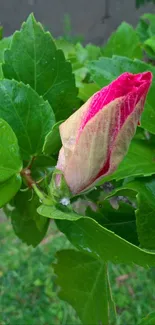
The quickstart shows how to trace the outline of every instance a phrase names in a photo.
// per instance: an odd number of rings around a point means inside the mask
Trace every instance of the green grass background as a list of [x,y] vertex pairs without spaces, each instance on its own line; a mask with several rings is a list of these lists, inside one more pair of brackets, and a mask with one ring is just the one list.
[[[55,277],[52,264],[55,260],[55,252],[62,248],[68,248],[69,244],[65,237],[59,233],[53,223],[51,223],[48,233],[44,241],[36,248],[29,247],[18,239],[13,232],[10,221],[3,216],[0,221],[0,283],[0,325],[75,325],[80,324],[75,312],[69,304],[58,299],[58,292],[59,288],[54,283]],[[147,270],[137,266],[114,265],[110,264],[109,266],[111,283],[118,314],[118,318],[117,325],[133,325],[138,324],[139,320],[155,309],[155,269],[149,269]]]

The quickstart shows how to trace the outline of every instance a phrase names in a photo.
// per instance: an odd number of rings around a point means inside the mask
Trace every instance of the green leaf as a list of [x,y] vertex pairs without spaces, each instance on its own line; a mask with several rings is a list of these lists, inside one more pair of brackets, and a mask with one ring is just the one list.
[[12,37],[10,36],[11,37],[2,38],[4,39],[0,40],[0,79],[3,79],[4,77],[2,67],[2,63],[4,60],[4,53],[7,48],[9,48],[11,41]]
[[88,210],[87,208],[86,214],[90,217],[94,218],[104,227],[110,230],[121,237],[134,244],[135,245],[139,245],[136,226],[135,210],[132,206],[123,202],[121,202],[117,203],[119,207],[113,208],[112,206],[108,200],[100,201],[100,204],[98,204],[98,208],[95,212],[89,208]]
[[101,56],[102,56],[101,48],[93,44],[87,44],[86,47],[88,59],[88,61],[96,60]]
[[46,233],[49,224],[49,220],[40,216],[37,212],[37,207],[40,205],[38,197],[35,194],[30,191],[25,191],[27,192],[18,192],[13,201],[13,208],[10,214],[13,227],[14,230],[16,234],[21,240],[29,245],[36,246],[39,244],[44,237]]
[[155,89],[155,67],[151,65],[145,63],[137,59],[133,60],[124,57],[114,56],[112,59],[108,58],[102,58],[89,64],[88,67],[93,80],[98,84],[101,88],[105,86],[121,74],[127,71],[133,73],[138,73],[146,71],[151,71],[154,76],[151,88],[150,87],[149,93],[147,97],[144,111],[142,115],[141,123],[141,127],[142,127],[155,134],[155,95],[154,97]]
[[[71,211],[66,207],[58,205],[60,206],[54,207],[42,206],[38,208],[38,213],[42,214],[48,218],[52,218],[57,219],[56,223],[58,227],[68,238],[72,244],[80,250],[84,252],[90,253],[92,257],[98,258],[104,261],[104,262],[111,261],[115,263],[125,263],[130,264],[134,263],[145,267],[150,266],[155,266],[155,254],[151,252],[143,250],[140,248],[130,243],[99,224],[94,220],[88,217],[83,217]],[[41,211],[42,207],[44,209]]]
[[104,56],[108,57],[112,57],[114,54],[117,55],[125,56],[131,58],[137,58],[141,59],[142,57],[142,50],[139,39],[136,32],[133,27],[125,22],[122,22],[121,24],[114,33],[113,32],[107,43],[102,49],[102,52]]
[[45,144],[44,142],[43,150],[44,154],[48,155],[52,155],[58,153],[62,145],[59,130],[59,128],[60,124],[64,121],[60,121],[55,124],[52,129],[47,135],[45,139]]
[[38,181],[43,178],[48,177],[51,175],[54,169],[56,164],[56,160],[52,157],[47,157],[49,156],[40,155],[42,156],[37,156],[34,161],[32,165],[31,170],[32,178],[36,180],[34,181]]
[[154,36],[150,38],[145,41],[143,46],[145,51],[146,51],[146,53],[150,59],[151,58],[153,61],[155,58],[155,36]]
[[155,254],[151,252],[143,250],[136,246],[128,242],[114,233],[98,224],[95,220],[87,217],[81,217],[81,219],[79,215],[79,219],[73,222],[65,220],[57,220],[56,222],[59,229],[65,234],[72,244],[80,250],[84,252],[90,253],[93,257],[101,259],[105,262],[110,261],[114,263],[123,263],[130,264],[134,263],[140,265],[144,267],[151,266],[155,266]]
[[136,212],[137,226],[138,237],[140,242],[141,247],[148,249],[155,250],[155,217],[154,219],[155,213],[155,177],[150,177],[148,178],[144,178],[136,180],[134,182],[127,184],[127,187],[138,192],[137,198],[138,204],[138,208]]
[[30,155],[37,155],[41,153],[44,141],[46,135],[51,129],[55,121],[54,115],[50,105],[41,98],[29,85],[25,85],[14,80],[0,80],[0,117],[6,120],[10,125],[14,131],[18,139],[19,144],[22,155],[25,160],[29,159]]
[[[144,15],[140,17],[140,20],[138,24],[136,29],[138,36],[139,36],[141,41],[143,42],[155,34],[155,15],[153,14],[144,14]],[[140,1],[142,1],[143,0],[141,0],[137,0]],[[143,1],[144,2],[146,0],[144,0]]]
[[[72,211],[71,211],[67,208],[63,207],[63,205],[58,205],[58,207],[53,205],[53,206],[42,205],[38,207],[37,212],[41,215],[47,218],[56,219],[63,219],[67,220],[74,221],[80,218],[80,216]],[[66,212],[67,210],[67,214]]]
[[3,72],[2,69],[2,63],[0,63],[0,80],[4,78]]
[[66,59],[71,59],[73,57],[75,58],[76,56],[75,45],[74,45],[68,41],[62,38],[58,38],[60,39],[56,39],[55,42],[57,49],[58,49],[62,50],[64,54]]
[[20,172],[22,168],[22,163],[19,152],[19,148],[18,144],[17,139],[13,131],[6,121],[0,119],[0,158],[1,156],[0,163],[0,182],[4,182],[13,176],[20,173]]
[[0,208],[2,207],[12,199],[16,194],[20,188],[21,186],[21,179],[20,175],[15,175],[3,183],[0,183]]
[[147,176],[151,175],[155,173],[155,141],[141,140],[137,139],[133,139],[131,142],[128,153],[120,164],[117,170],[112,174],[108,176],[106,176],[97,184],[102,184],[108,181],[113,180],[118,180],[133,176]]
[[155,323],[155,312],[153,312],[149,314],[140,321],[141,322],[137,324],[139,325],[154,325]]
[[74,307],[78,314],[83,324],[108,324],[108,295],[106,266],[104,262],[93,257],[85,253],[72,250],[65,250],[57,252],[57,263],[54,267],[55,272],[58,277],[56,282],[60,286],[61,290],[59,294],[60,298],[61,298],[67,301]]
[[74,107],[76,107],[76,100],[77,90],[75,86],[75,82],[70,63],[66,61],[62,51],[56,49],[55,43],[49,32],[45,32],[41,24],[37,22],[32,14],[31,14],[23,25],[20,32],[15,32],[12,40],[10,49],[6,51],[4,56],[5,62],[3,66],[3,72],[5,77],[9,79],[15,79],[29,85],[37,91],[39,95],[42,95],[45,100],[48,100],[52,107],[58,120],[64,119],[70,115]]
[[0,62],[3,62],[4,60],[4,54],[5,50],[9,48],[11,42],[12,36],[8,37],[6,37],[1,40],[0,41]]
[[96,92],[100,90],[99,86],[94,83],[88,83],[90,84],[84,83],[83,82],[80,86],[79,90],[78,97],[85,102],[86,101]]

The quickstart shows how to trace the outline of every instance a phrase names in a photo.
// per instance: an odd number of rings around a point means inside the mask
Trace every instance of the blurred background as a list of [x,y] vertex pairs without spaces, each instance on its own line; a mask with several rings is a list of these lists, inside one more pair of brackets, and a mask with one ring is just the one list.
[[[29,247],[18,239],[14,233],[9,220],[1,213],[0,218],[0,254],[1,258],[0,275],[0,325],[73,325],[80,324],[79,320],[71,306],[59,299],[58,294],[59,289],[56,285],[54,271],[51,264],[55,261],[55,251],[70,245],[64,236],[58,232],[53,222],[52,223],[45,238],[40,245],[36,248]],[[90,42],[99,45],[105,42],[113,31],[124,21],[136,26],[139,18],[143,13],[155,13],[155,6],[154,1],[135,0],[58,0],[0,0],[0,23],[4,28],[4,36],[10,36],[15,30],[20,29],[21,24],[27,17],[29,13],[34,12],[36,19],[44,25],[45,29],[50,30],[54,37],[63,36],[68,36],[82,40],[86,43]],[[133,325],[138,324],[138,320],[153,310],[155,303],[155,293],[152,288],[155,286],[155,269],[144,270],[143,268],[135,266],[115,265],[109,264],[110,274],[113,292],[119,316],[117,325]]]
[[96,44],[101,44],[108,38],[112,31],[118,27],[123,20],[135,26],[137,24],[139,16],[140,16],[144,13],[155,13],[155,8],[154,1],[146,0],[77,0],[79,1],[73,0],[0,0],[0,22],[4,28],[4,33],[7,37],[15,31],[15,30],[20,28],[21,24],[27,17],[29,13],[34,12],[36,19],[41,22],[44,26],[52,32],[53,36],[60,36],[70,30],[73,35],[80,35],[84,38],[85,42],[92,42]]

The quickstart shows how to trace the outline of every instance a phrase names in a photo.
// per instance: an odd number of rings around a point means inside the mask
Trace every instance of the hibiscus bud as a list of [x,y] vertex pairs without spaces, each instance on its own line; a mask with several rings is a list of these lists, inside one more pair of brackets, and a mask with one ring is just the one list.
[[135,133],[138,122],[143,111],[145,101],[152,79],[152,74],[148,72],[138,74],[124,73],[109,85],[105,87],[96,93],[78,110],[63,123],[60,126],[60,133],[63,146],[60,151],[57,165],[57,169],[62,171],[66,182],[73,194],[79,193],[94,185],[99,179],[112,173],[116,170],[119,164],[127,152],[130,142]]

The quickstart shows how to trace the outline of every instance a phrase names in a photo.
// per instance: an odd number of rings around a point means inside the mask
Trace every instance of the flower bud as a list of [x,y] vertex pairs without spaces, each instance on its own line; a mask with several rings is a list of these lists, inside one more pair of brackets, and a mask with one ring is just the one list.
[[124,73],[109,85],[105,87],[96,93],[78,110],[60,125],[60,133],[63,146],[60,151],[57,166],[58,169],[62,171],[67,184],[73,194],[79,193],[94,185],[99,179],[112,173],[116,170],[118,166],[127,152],[130,142],[135,133],[137,125],[144,108],[145,99],[152,81],[152,74],[148,72],[138,74]]

